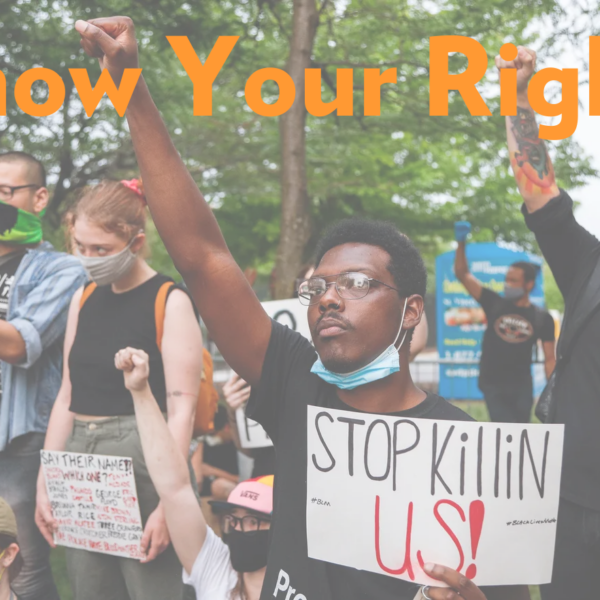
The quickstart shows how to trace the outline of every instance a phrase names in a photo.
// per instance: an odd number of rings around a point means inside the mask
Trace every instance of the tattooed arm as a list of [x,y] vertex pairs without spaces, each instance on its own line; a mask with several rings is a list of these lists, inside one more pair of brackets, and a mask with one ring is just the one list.
[[537,241],[563,295],[567,298],[579,269],[586,268],[587,262],[586,258],[600,243],[597,239],[576,221],[573,212],[573,203],[568,194],[557,186],[551,161],[544,142],[539,139],[537,123],[527,97],[527,87],[535,68],[536,54],[528,49],[519,46],[517,60],[508,62],[496,56],[496,65],[499,69],[510,68],[517,69],[517,115],[506,119],[509,152],[511,163],[519,190],[525,202],[523,212],[528,228],[535,233]]
[[517,116],[506,117],[506,122],[508,145],[511,164],[519,190],[530,214],[546,205],[548,201],[559,194],[559,190],[555,180],[554,172],[551,160],[544,142],[538,136],[538,126],[527,96],[528,83],[535,70],[536,56],[535,52],[523,47],[519,47],[518,56],[514,61],[505,61],[498,56],[496,62],[497,69],[510,68],[517,68]]

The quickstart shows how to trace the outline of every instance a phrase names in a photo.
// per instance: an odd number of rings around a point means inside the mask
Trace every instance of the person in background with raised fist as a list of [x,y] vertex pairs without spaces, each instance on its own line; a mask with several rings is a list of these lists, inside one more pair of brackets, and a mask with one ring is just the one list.
[[573,202],[568,193],[557,186],[551,159],[543,140],[539,136],[534,112],[530,106],[527,93],[529,81],[535,71],[536,53],[528,48],[518,47],[518,54],[512,62],[496,56],[497,69],[517,69],[517,115],[505,117],[510,161],[524,203],[521,209],[528,227],[532,231],[565,299],[565,314],[557,350],[557,362],[555,372],[540,401],[544,408],[544,421],[565,424],[564,452],[554,567],[552,583],[541,588],[542,600],[564,600],[568,598],[598,598],[596,574],[600,559],[600,437],[597,432],[600,419],[600,355],[597,348],[600,337],[600,247],[600,241],[577,222],[573,213]]
[[538,267],[525,261],[514,262],[506,272],[503,296],[486,287],[470,272],[466,254],[466,241],[471,229],[470,223],[461,220],[455,224],[455,235],[458,245],[455,255],[455,274],[471,296],[480,303],[486,315],[488,325],[483,337],[480,364],[479,387],[484,395],[490,418],[494,422],[529,423],[533,402],[533,385],[531,373],[532,352],[537,340],[541,340],[544,353],[546,378],[550,378],[555,365],[555,330],[553,318],[548,312],[532,304],[529,296],[535,284]]

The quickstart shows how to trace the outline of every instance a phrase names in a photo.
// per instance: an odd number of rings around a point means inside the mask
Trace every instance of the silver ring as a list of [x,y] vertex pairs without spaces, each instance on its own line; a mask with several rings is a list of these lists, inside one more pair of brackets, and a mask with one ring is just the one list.
[[431,586],[423,586],[421,589],[421,593],[424,599],[427,600],[432,600],[427,593],[429,591],[430,587]]

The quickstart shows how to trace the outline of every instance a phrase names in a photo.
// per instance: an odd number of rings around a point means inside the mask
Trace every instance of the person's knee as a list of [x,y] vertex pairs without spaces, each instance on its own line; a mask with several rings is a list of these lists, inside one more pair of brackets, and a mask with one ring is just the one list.
[[215,499],[222,500],[227,500],[231,491],[235,488],[236,484],[235,483],[223,478],[219,478],[214,480],[211,486],[211,494]]

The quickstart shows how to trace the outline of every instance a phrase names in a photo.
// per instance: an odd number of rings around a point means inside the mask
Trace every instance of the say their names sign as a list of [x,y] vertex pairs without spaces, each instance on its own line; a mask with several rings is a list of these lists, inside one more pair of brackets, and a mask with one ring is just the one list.
[[41,462],[46,482],[46,486],[54,517],[59,525],[54,535],[55,544],[136,559],[144,558],[140,545],[143,531],[133,470],[133,464],[131,458],[50,451],[41,451]]
[[523,425],[416,419],[344,411],[308,406],[307,528],[309,557],[429,585],[437,583],[422,570],[426,563],[437,563],[459,571],[479,585],[500,585],[543,584],[551,581],[558,509],[564,426],[560,425]]

